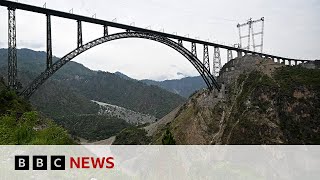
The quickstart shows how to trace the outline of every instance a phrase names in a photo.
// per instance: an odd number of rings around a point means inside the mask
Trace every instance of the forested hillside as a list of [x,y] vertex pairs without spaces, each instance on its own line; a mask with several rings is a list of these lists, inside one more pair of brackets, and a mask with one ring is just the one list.
[[[179,96],[154,86],[149,86],[142,83],[123,79],[111,73],[98,71],[93,71],[76,62],[70,62],[63,67],[55,74],[32,96],[31,101],[37,108],[44,108],[40,110],[49,113],[52,111],[53,115],[61,113],[64,114],[80,111],[87,113],[97,113],[98,107],[89,100],[95,100],[120,106],[140,112],[153,115],[160,118],[185,100]],[[18,51],[18,77],[24,87],[45,68],[45,62],[46,54],[43,52],[37,52],[26,49],[22,49]],[[7,64],[7,49],[0,49],[0,72],[5,78],[7,72],[6,68]],[[54,62],[58,59],[54,57]],[[56,109],[53,109],[53,104]]]
[[2,80],[0,80],[0,145],[52,145],[56,144],[61,145],[76,144],[69,136],[66,130],[59,126],[51,120],[43,116],[38,112],[33,110],[32,106],[27,102],[19,97],[12,91],[7,90]]
[[[81,126],[76,127],[91,131],[85,137],[93,140],[96,139],[93,135],[104,138],[115,134],[110,133],[108,129],[117,126],[123,128],[129,125],[110,124],[110,122],[115,123],[118,117],[112,117],[107,114],[104,114],[105,119],[98,115],[100,109],[99,105],[90,100],[94,100],[123,107],[134,111],[152,115],[159,118],[165,115],[177,106],[186,100],[180,96],[162,89],[156,86],[150,86],[141,82],[124,79],[112,73],[97,71],[93,71],[76,62],[69,62],[41,86],[29,100],[36,110],[58,122],[66,128],[73,134],[80,137],[84,135],[80,129],[75,130],[74,126],[79,120],[79,124],[84,123],[90,126],[90,121],[93,128],[98,126],[95,125],[100,125],[105,128],[97,133],[92,128]],[[24,87],[45,69],[46,56],[46,52],[38,52],[27,49],[18,50],[18,80]],[[0,76],[7,77],[7,49],[0,49]],[[59,60],[55,56],[54,61]],[[62,118],[65,122],[61,122]]]

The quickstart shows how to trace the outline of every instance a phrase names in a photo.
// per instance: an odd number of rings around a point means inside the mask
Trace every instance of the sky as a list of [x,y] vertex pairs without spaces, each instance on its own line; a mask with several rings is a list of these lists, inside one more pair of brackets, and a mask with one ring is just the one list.
[[[167,33],[175,33],[179,35],[191,37],[229,45],[239,43],[237,24],[246,22],[249,18],[256,19],[265,18],[264,33],[264,52],[284,57],[303,59],[320,59],[320,0],[314,0],[219,0],[137,0],[133,1],[125,0],[108,1],[104,0],[18,0],[19,2],[42,7],[46,3],[47,8],[68,12],[72,9],[74,14],[89,16],[96,14],[96,18],[111,21],[115,19],[118,23],[129,24],[134,22],[135,26],[146,27],[156,30],[164,29]],[[181,78],[185,76],[197,76],[198,73],[188,60],[171,48],[157,42],[141,39],[122,39],[105,43],[89,50],[73,60],[83,64],[91,69],[112,72],[119,71],[135,79],[149,79],[160,80]],[[45,15],[16,10],[17,30],[17,48],[27,48],[39,51],[46,51],[46,19]],[[58,57],[63,56],[76,48],[77,33],[77,26],[76,21],[52,17],[53,54]],[[7,48],[8,28],[7,23],[8,13],[6,7],[0,7],[0,48]],[[83,23],[83,39],[85,43],[103,36],[103,27],[98,25]],[[202,61],[203,46],[197,45],[198,58]],[[227,52],[221,49],[222,63],[226,62]],[[209,47],[209,55],[212,66],[213,48]],[[120,29],[109,29],[110,33],[120,32]],[[190,49],[192,44],[184,42],[184,46]],[[254,30],[258,30],[260,26],[256,26]]]

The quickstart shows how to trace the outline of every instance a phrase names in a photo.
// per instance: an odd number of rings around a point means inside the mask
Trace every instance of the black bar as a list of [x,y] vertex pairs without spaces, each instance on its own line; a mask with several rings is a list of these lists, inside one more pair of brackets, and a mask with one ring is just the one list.
[[[72,14],[60,11],[29,5],[16,2],[13,2],[4,0],[0,0],[0,6],[4,6],[23,10],[30,11],[38,13],[47,14],[54,16],[81,21],[96,24],[105,25],[121,29],[133,31],[150,33],[174,39],[178,39],[189,42],[211,46],[225,49],[237,51],[241,51],[247,54],[255,54],[271,58],[277,58],[291,60],[297,60],[299,59],[294,59],[281,57],[262,53],[259,53],[243,49],[240,49],[230,46],[223,45],[205,41],[190,38],[161,32],[146,29],[128,25],[98,19],[79,15]],[[303,60],[306,61],[311,61],[309,60]]]

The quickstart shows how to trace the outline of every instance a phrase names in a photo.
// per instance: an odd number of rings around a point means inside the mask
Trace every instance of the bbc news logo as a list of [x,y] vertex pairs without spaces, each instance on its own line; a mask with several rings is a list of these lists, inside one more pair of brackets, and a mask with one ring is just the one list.
[[[48,170],[48,157],[46,156],[32,156],[32,169],[35,170]],[[50,169],[53,170],[65,170],[65,156],[50,156]],[[29,156],[15,156],[15,170],[29,170],[30,168],[30,160]]]
[[[64,156],[47,156],[43,155],[33,156],[30,157],[25,155],[20,155],[22,156],[15,156],[15,170],[30,170],[30,159],[32,159],[32,170],[48,170],[48,161],[50,158],[50,170],[65,170],[66,168],[66,157]],[[114,158],[112,157],[70,157],[69,160],[69,168],[72,169],[90,169],[88,168],[97,169],[103,169],[105,168],[110,169],[114,168],[114,161],[113,163]]]

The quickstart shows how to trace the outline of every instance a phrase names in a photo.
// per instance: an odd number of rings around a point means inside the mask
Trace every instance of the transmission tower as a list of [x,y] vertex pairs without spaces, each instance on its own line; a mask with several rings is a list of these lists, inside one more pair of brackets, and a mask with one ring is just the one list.
[[[253,21],[251,17],[246,23],[240,24],[237,25],[239,32],[240,44],[240,48],[248,50],[251,50],[251,40],[252,38],[252,43],[253,51],[257,52],[258,51],[262,53],[263,49],[263,43],[264,25],[264,17],[260,18],[262,19],[254,20]],[[260,23],[261,25],[261,29],[257,31],[255,31],[254,24],[258,24]],[[248,27],[248,34],[242,35],[242,29],[240,28],[245,28]],[[257,43],[257,36],[260,36],[260,43]],[[245,41],[247,38],[247,46],[244,45],[243,40]],[[259,50],[257,49],[260,48]]]

